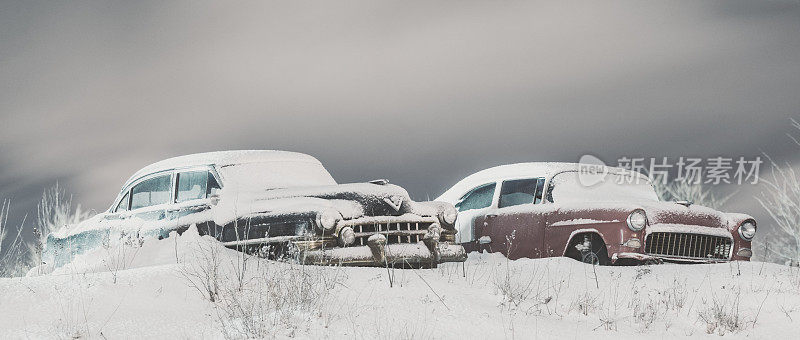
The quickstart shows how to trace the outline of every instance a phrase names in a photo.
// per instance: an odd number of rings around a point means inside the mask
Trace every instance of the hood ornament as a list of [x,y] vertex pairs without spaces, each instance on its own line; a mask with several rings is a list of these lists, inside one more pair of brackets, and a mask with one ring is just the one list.
[[395,196],[385,197],[383,200],[392,207],[395,211],[399,212],[403,202],[403,198],[402,196],[394,195]]

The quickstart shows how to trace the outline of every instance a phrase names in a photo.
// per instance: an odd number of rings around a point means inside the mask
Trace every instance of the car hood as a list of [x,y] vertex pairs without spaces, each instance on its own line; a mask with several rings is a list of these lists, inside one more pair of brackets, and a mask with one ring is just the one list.
[[650,224],[671,224],[694,225],[728,229],[730,224],[729,219],[727,214],[708,207],[693,204],[688,206],[672,202],[653,202],[641,205],[645,211]]
[[563,204],[559,209],[559,214],[576,216],[594,211],[599,213],[603,219],[612,219],[620,221],[624,221],[628,214],[634,210],[641,209],[645,211],[650,225],[661,224],[695,225],[716,228],[730,229],[736,226],[739,220],[743,220],[751,217],[741,214],[729,214],[707,207],[695,204],[685,205],[674,202],[656,201],[652,202],[588,202]]
[[406,190],[399,186],[390,184],[353,183],[327,186],[317,186],[264,190],[233,190],[223,189],[219,205],[215,209],[215,220],[219,223],[230,220],[236,216],[241,216],[257,213],[312,213],[328,209],[334,209],[340,212],[346,220],[366,216],[398,216],[409,213],[425,216],[433,216],[438,212],[437,205],[426,202],[415,202],[411,200]]

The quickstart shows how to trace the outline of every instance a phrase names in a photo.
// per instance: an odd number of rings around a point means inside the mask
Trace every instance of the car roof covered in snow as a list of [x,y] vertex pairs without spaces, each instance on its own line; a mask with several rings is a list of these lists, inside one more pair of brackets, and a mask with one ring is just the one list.
[[[502,165],[483,170],[468,176],[457,183],[436,199],[438,201],[448,202],[454,204],[465,194],[476,187],[485,184],[510,179],[515,179],[527,177],[539,177],[550,178],[556,174],[567,171],[577,171],[579,163],[555,162],[529,162],[527,163],[521,163]],[[602,166],[610,173],[630,173],[642,175],[638,173],[620,168],[614,167]]]
[[153,173],[180,168],[208,165],[222,166],[236,164],[266,162],[305,162],[321,164],[317,159],[309,155],[301,153],[275,150],[237,150],[233,151],[223,151],[200,153],[175,157],[167,159],[154,163],[143,168],[138,171],[126,181],[126,185],[131,182],[143,176]]

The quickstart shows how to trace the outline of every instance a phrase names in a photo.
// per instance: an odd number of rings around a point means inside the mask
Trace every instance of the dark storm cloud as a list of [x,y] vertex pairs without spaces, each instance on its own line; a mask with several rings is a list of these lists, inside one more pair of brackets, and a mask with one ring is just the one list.
[[[222,149],[283,149],[309,153],[319,158],[340,182],[386,178],[407,188],[416,199],[436,196],[463,176],[486,167],[512,162],[549,160],[574,161],[587,152],[612,163],[621,156],[753,156],[765,151],[781,159],[797,160],[797,149],[785,137],[789,117],[798,115],[800,80],[800,7],[797,1],[532,2],[244,2],[235,7],[225,3],[177,2],[24,2],[0,3],[0,197],[13,197],[18,210],[29,210],[45,186],[58,180],[87,208],[105,209],[128,176],[143,165],[174,155]],[[755,209],[749,197],[737,198],[736,206]]]

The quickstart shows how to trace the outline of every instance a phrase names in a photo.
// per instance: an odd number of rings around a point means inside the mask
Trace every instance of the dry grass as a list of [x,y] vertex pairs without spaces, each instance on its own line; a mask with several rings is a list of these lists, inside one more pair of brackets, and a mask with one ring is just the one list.
[[28,253],[31,257],[31,265],[37,267],[43,264],[43,258],[48,236],[53,232],[63,228],[68,228],[79,223],[89,217],[89,213],[82,210],[79,204],[73,209],[72,197],[66,194],[57,182],[54,186],[47,189],[43,192],[42,197],[37,207],[37,215],[36,226],[33,230],[34,240],[27,245],[29,249]]
[[[192,252],[193,258],[188,260],[183,259],[179,265],[179,273],[187,282],[189,286],[197,290],[203,297],[211,302],[216,302],[219,294],[221,277],[220,268],[222,262],[221,253],[223,250],[220,244],[216,244],[206,239],[200,239],[196,243]],[[176,233],[171,236],[175,237]]]
[[[794,265],[800,265],[800,177],[792,165],[788,162],[781,164],[766,154],[765,155],[771,167],[771,171],[760,179],[760,184],[763,190],[756,199],[769,214],[773,223],[770,234],[759,237],[764,245],[765,256],[767,260]],[[791,124],[796,131],[800,131],[800,122],[791,118]],[[791,134],[787,134],[793,143],[800,147],[800,140]]]
[[126,269],[131,265],[142,246],[144,241],[144,239],[123,232],[120,236],[122,240],[118,246],[112,246],[112,242],[107,236],[103,239],[102,246],[107,254],[103,260],[103,262],[106,268],[112,275],[112,280],[116,285],[119,272]]
[[191,259],[180,259],[179,272],[189,286],[194,288],[213,305],[224,336],[230,339],[255,338],[270,338],[280,334],[291,337],[298,331],[303,331],[313,322],[329,323],[339,309],[334,303],[333,288],[342,283],[344,273],[337,267],[307,266],[294,261],[277,262],[226,249],[208,236],[198,240]]
[[719,196],[712,188],[701,183],[695,183],[685,180],[668,180],[665,178],[655,178],[652,182],[654,188],[661,201],[689,201],[694,203],[700,205],[716,209],[720,209],[732,198],[734,194],[723,196]]
[[740,308],[741,290],[737,290],[733,292],[726,294],[721,298],[715,295],[708,301],[703,301],[704,306],[698,313],[698,317],[706,324],[706,333],[711,334],[716,333],[720,335],[737,332],[743,329],[745,324]]
[[29,260],[27,252],[28,248],[24,242],[22,236],[22,226],[17,227],[16,230],[11,230],[8,221],[11,204],[10,200],[5,200],[0,203],[0,277],[12,277],[24,275],[30,267]]

